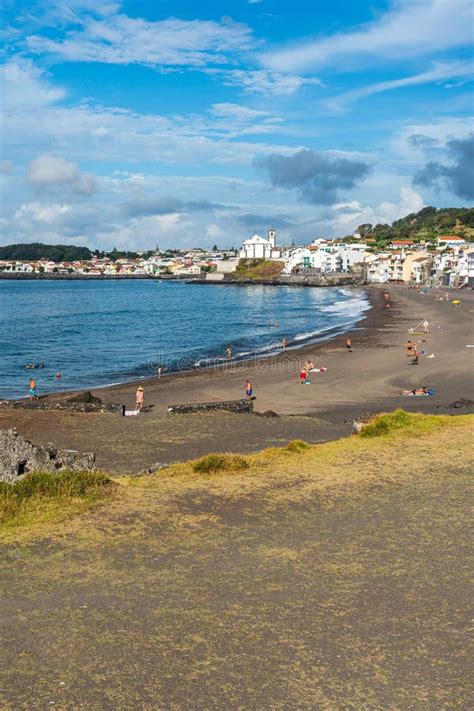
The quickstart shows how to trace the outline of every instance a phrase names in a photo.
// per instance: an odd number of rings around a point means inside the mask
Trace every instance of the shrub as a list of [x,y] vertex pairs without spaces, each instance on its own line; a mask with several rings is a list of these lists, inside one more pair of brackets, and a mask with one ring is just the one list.
[[417,413],[409,413],[400,408],[391,413],[379,415],[374,418],[364,427],[358,435],[362,437],[375,437],[387,435],[396,432],[404,432],[408,434],[421,434],[425,432],[429,432],[444,424],[446,420],[445,417],[429,415],[424,415]]
[[298,453],[307,449],[311,446],[302,440],[295,439],[289,442],[284,448],[285,451],[293,453]]
[[207,473],[221,471],[233,471],[247,469],[249,466],[248,461],[243,457],[238,455],[224,454],[209,454],[197,460],[193,464],[193,471],[197,473]]

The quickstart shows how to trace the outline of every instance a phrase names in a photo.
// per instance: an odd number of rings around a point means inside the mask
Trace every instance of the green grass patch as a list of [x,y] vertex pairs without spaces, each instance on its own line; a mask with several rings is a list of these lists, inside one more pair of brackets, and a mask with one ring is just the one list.
[[454,420],[448,416],[432,415],[425,415],[418,413],[409,413],[400,408],[391,413],[379,415],[373,418],[368,424],[364,426],[358,436],[366,438],[385,436],[393,434],[406,434],[412,436],[418,434],[428,434]]
[[281,275],[284,266],[284,262],[273,261],[261,259],[249,259],[245,260],[240,260],[240,261],[236,269],[230,276],[234,279],[239,279],[243,278],[247,279],[262,280],[275,278]]
[[249,462],[243,457],[238,455],[226,454],[209,454],[197,460],[193,463],[193,471],[197,473],[210,473],[222,471],[238,471],[249,468]]
[[42,472],[33,472],[14,484],[0,483],[0,533],[19,526],[28,527],[44,522],[63,518],[72,513],[83,511],[109,495],[117,486],[102,472],[78,471],[65,471],[56,473]]
[[310,448],[310,445],[302,440],[295,439],[289,442],[284,448],[285,452],[296,453],[302,452]]

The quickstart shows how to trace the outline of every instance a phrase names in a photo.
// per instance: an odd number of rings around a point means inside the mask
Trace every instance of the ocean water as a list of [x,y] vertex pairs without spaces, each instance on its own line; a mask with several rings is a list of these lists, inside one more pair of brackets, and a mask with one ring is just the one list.
[[[154,375],[159,364],[168,372],[212,366],[226,360],[226,347],[231,344],[235,359],[253,358],[279,351],[282,337],[287,339],[289,349],[337,335],[353,327],[370,306],[363,289],[253,286],[249,287],[201,285],[149,280],[125,281],[0,281],[0,397],[26,397],[28,377],[34,373],[39,393],[112,384]],[[44,368],[31,371],[24,368],[27,363],[45,364]],[[62,380],[55,380],[56,371],[62,371]]]

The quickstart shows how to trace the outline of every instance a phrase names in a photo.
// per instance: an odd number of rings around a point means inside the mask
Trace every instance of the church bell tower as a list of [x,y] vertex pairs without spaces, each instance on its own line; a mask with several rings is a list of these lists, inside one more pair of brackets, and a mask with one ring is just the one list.
[[268,229],[268,240],[272,246],[272,250],[276,248],[276,231],[273,229]]

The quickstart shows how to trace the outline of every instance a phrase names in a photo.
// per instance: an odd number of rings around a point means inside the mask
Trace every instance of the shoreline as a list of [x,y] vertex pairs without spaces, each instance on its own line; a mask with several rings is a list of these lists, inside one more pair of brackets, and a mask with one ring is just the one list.
[[[352,332],[353,352],[348,354],[343,336],[274,356],[201,371],[181,372],[159,379],[155,376],[139,381],[145,390],[145,411],[136,417],[121,417],[114,413],[84,413],[61,410],[28,410],[0,409],[0,429],[15,427],[22,436],[37,444],[53,443],[58,448],[95,453],[98,468],[118,474],[133,474],[154,466],[195,458],[214,452],[251,453],[266,447],[279,447],[296,438],[315,443],[338,439],[351,433],[353,420],[397,409],[428,414],[465,414],[474,408],[473,366],[474,349],[470,348],[474,308],[474,292],[462,294],[462,308],[453,308],[451,301],[436,301],[433,293],[426,296],[402,286],[389,287],[392,309],[386,311],[383,297],[384,287],[374,286],[369,288],[372,307]],[[168,415],[168,406],[240,400],[245,397],[245,379],[251,380],[255,394],[254,414],[211,412]],[[105,405],[121,402],[128,409],[134,409],[136,382],[92,389]],[[417,336],[421,348],[427,352],[415,367],[407,357],[405,344],[410,336],[409,330],[426,317],[430,324],[429,334]],[[325,373],[311,374],[311,384],[301,387],[298,373],[307,358],[328,369]],[[433,397],[402,397],[400,391],[424,386],[435,391]],[[49,396],[52,401],[67,397],[68,393]],[[271,416],[257,416],[270,412]]]
[[[65,399],[83,391],[89,391],[95,394],[99,391],[120,392],[139,385],[146,386],[185,377],[203,377],[212,373],[233,370],[259,364],[263,365],[280,360],[286,356],[298,356],[309,351],[313,352],[319,348],[343,338],[348,332],[368,329],[373,325],[371,318],[374,314],[376,303],[376,294],[381,290],[377,287],[349,285],[341,288],[353,288],[362,289],[365,293],[368,305],[353,324],[349,325],[334,326],[326,330],[336,330],[337,332],[331,335],[325,334],[301,341],[301,345],[292,340],[285,350],[280,349],[273,352],[258,354],[253,353],[247,357],[238,357],[220,362],[210,363],[202,367],[183,368],[164,372],[161,377],[155,375],[143,375],[112,383],[99,385],[86,385],[82,387],[46,392],[40,395],[41,400],[55,401]],[[9,399],[16,400],[25,400],[26,396]]]

